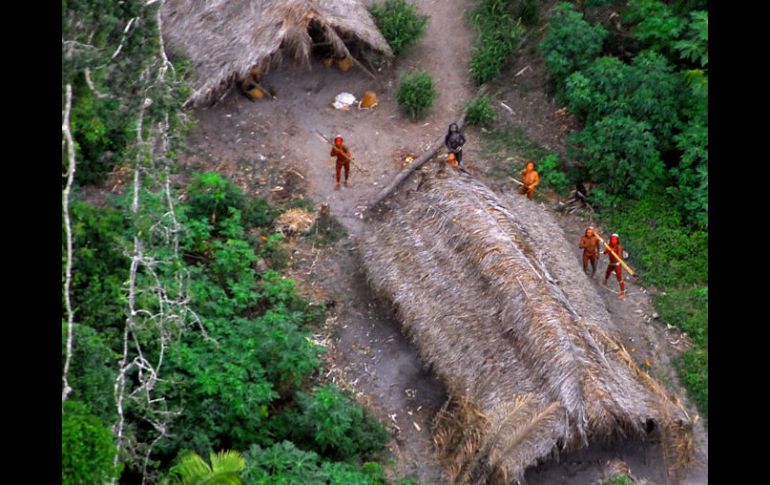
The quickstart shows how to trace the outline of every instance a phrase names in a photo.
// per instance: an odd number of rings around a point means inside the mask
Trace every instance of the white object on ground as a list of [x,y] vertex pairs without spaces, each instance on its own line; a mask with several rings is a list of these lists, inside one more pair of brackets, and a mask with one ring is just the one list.
[[342,110],[348,110],[357,101],[354,95],[350,93],[343,92],[339,94],[335,97],[335,101],[332,103],[335,109]]

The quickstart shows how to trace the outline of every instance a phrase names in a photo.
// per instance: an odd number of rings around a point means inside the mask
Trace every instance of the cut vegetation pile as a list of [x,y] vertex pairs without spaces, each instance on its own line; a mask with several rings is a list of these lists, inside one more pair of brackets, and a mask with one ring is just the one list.
[[189,101],[198,104],[208,101],[228,88],[235,81],[245,79],[251,72],[258,75],[267,71],[274,60],[278,60],[285,55],[307,64],[314,41],[311,33],[316,34],[329,44],[337,56],[343,58],[351,57],[349,46],[353,41],[391,57],[391,49],[377,28],[368,10],[357,0],[256,0],[238,1],[216,0],[211,1],[182,0],[163,3],[162,14],[164,38],[171,48],[191,61],[194,69],[193,93]]
[[522,478],[526,468],[563,451],[584,447],[595,441],[613,439],[662,439],[669,476],[678,481],[692,456],[691,421],[681,405],[639,367],[622,346],[598,294],[582,272],[562,232],[545,210],[519,196],[502,200],[481,183],[465,175],[452,173],[426,180],[422,188],[384,216],[363,246],[363,258],[372,287],[393,304],[403,325],[424,360],[444,384],[451,398],[437,417],[433,437],[441,459],[454,483],[510,483]]

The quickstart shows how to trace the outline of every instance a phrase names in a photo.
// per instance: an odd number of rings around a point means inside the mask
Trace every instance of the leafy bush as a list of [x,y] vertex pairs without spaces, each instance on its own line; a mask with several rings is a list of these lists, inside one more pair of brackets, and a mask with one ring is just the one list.
[[579,70],[586,66],[601,52],[604,41],[608,34],[605,28],[599,25],[593,26],[583,19],[583,15],[575,11],[572,4],[563,2],[557,5],[551,13],[549,31],[541,45],[543,55],[549,74],[555,82],[558,93],[562,90],[567,77],[574,72]]
[[468,103],[465,109],[467,117],[466,118],[469,124],[487,127],[493,123],[496,117],[496,113],[492,107],[489,97],[485,96],[479,96]]
[[[85,325],[73,324],[72,355],[68,377],[68,381],[72,389],[70,399],[88,404],[91,412],[105,423],[111,422],[116,414],[113,393],[115,374],[110,368],[113,358],[113,353],[97,332],[93,329]],[[62,371],[66,355],[66,345],[68,328],[66,322],[62,322]]]
[[415,6],[403,0],[386,0],[382,3],[373,4],[370,10],[379,29],[387,41],[392,50],[394,55],[398,56],[416,43],[420,36],[424,34],[429,16],[419,14]]
[[285,269],[288,266],[291,259],[291,253],[285,249],[283,244],[286,237],[279,233],[275,233],[266,237],[259,249],[259,253],[261,257],[268,261],[271,268],[277,270]]
[[707,68],[708,64],[708,11],[696,11],[690,13],[691,21],[688,27],[685,38],[674,43],[673,46],[675,50],[679,52],[681,58],[686,59],[697,64],[702,68]]
[[551,154],[537,164],[537,169],[542,184],[551,188],[559,194],[566,195],[570,189],[570,185],[567,177],[565,173],[561,171],[558,156],[554,154]]
[[437,94],[431,77],[426,71],[416,70],[402,76],[397,91],[397,99],[400,106],[412,119],[416,119],[424,117],[430,110]]
[[519,21],[514,21],[513,14],[513,0],[482,0],[478,7],[471,15],[471,22],[475,28],[479,37],[470,62],[471,74],[477,84],[482,84],[493,79],[501,72],[513,53],[524,30]]
[[89,485],[106,483],[119,474],[120,469],[113,466],[113,458],[116,450],[114,438],[111,431],[95,416],[90,413],[85,405],[75,401],[67,400],[62,417],[62,485]]
[[628,476],[624,474],[619,474],[621,475],[616,475],[602,482],[602,485],[632,485],[633,483]]
[[245,485],[288,485],[292,484],[317,485],[381,485],[385,483],[384,472],[378,463],[366,463],[360,467],[345,463],[323,462],[317,454],[311,451],[302,451],[289,441],[284,441],[265,449],[257,445],[252,446],[246,454],[247,465],[242,474]]
[[661,182],[664,172],[664,167],[656,147],[656,141],[647,123],[637,121],[626,116],[611,115],[604,118],[570,137],[572,143],[576,144],[576,148],[573,152],[575,157],[584,161],[593,180],[602,183],[606,191],[617,194],[627,194],[633,197],[641,197],[653,186]]
[[350,397],[329,383],[315,389],[313,394],[298,393],[297,398],[301,412],[296,419],[299,442],[309,440],[322,455],[334,459],[349,460],[360,454],[372,453],[381,450],[387,441],[388,434],[384,427],[361,406],[351,401]]
[[[78,322],[106,333],[105,338],[111,343],[117,336],[117,330],[123,323],[124,313],[122,284],[128,279],[129,259],[123,255],[124,234],[128,226],[126,216],[115,209],[98,207],[85,202],[76,201],[70,206],[74,249],[70,298]],[[62,266],[64,269],[65,240],[63,236]],[[64,313],[64,299],[61,305]]]
[[188,218],[196,220],[205,219],[217,227],[218,221],[227,216],[230,208],[238,209],[242,214],[242,224],[250,226],[265,226],[271,224],[277,215],[275,210],[271,208],[264,199],[258,198],[248,201],[240,188],[235,185],[232,181],[215,172],[207,172],[202,174],[196,174],[193,182],[187,187],[188,199],[186,205]]
[[622,15],[622,20],[627,23],[634,24],[631,31],[637,39],[641,42],[643,47],[649,47],[667,55],[671,53],[671,49],[675,41],[685,29],[687,21],[675,15],[671,7],[659,0],[630,0],[626,9]]
[[655,146],[660,150],[671,149],[671,136],[681,125],[680,116],[681,104],[680,100],[685,93],[685,86],[680,77],[672,72],[672,68],[663,57],[653,51],[644,51],[634,59],[634,65],[628,65],[613,57],[602,57],[597,59],[583,71],[574,73],[567,79],[564,97],[569,109],[587,123],[593,123],[608,115],[624,115],[649,124],[656,140]]

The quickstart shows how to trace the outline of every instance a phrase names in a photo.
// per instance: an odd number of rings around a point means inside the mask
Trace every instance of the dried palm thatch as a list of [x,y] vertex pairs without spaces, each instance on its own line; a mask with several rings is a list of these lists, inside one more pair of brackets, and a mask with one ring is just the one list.
[[690,420],[683,407],[633,361],[617,338],[611,320],[598,295],[581,270],[560,228],[543,209],[522,197],[500,198],[479,182],[464,174],[450,173],[443,177],[434,177],[376,223],[371,237],[364,241],[362,255],[372,287],[393,304],[403,325],[425,362],[429,364],[448,389],[450,401],[437,416],[433,434],[440,458],[454,483],[511,483],[521,479],[526,468],[560,451],[579,448],[599,440],[646,438],[652,426],[663,441],[669,474],[675,481],[691,458]]
[[393,56],[387,42],[376,27],[368,10],[357,0],[167,0],[162,7],[163,32],[165,41],[173,51],[183,55],[192,62],[194,73],[193,92],[188,102],[199,104],[209,101],[236,81],[244,79],[250,72],[265,73],[272,63],[285,55],[308,65],[313,40],[308,32],[311,27],[319,28],[337,56],[347,58],[351,56],[344,39],[354,39],[388,56]]

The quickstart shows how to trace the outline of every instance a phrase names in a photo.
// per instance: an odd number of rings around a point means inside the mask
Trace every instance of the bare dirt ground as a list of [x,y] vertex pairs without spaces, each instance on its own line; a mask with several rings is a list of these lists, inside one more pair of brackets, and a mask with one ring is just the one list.
[[[393,477],[417,479],[422,485],[446,483],[443,473],[434,457],[430,436],[431,420],[446,398],[443,388],[423,367],[414,348],[402,334],[392,312],[371,293],[361,269],[355,242],[368,230],[360,214],[364,206],[401,168],[400,160],[406,152],[417,156],[456,119],[474,91],[466,69],[475,37],[466,20],[469,3],[456,0],[416,0],[419,10],[432,16],[425,36],[405,57],[376,73],[379,84],[356,68],[344,73],[314,61],[310,71],[286,64],[265,75],[264,84],[276,90],[276,99],[252,103],[235,91],[216,106],[194,112],[199,124],[188,137],[188,148],[179,158],[186,172],[212,170],[225,173],[250,194],[281,200],[303,193],[318,205],[325,202],[350,235],[332,246],[318,247],[300,239],[290,243],[295,255],[289,275],[298,280],[302,294],[315,301],[335,302],[327,320],[330,378],[351,390],[394,430],[390,447],[396,459]],[[545,91],[545,73],[537,50],[525,45],[520,51],[519,58],[490,90],[501,124],[524,129],[529,137],[547,148],[565,154],[564,137],[573,126]],[[632,282],[628,283],[628,298],[621,303],[610,290],[600,288],[605,304],[640,361],[651,360],[651,373],[682,395],[669,363],[681,340],[651,316],[654,312],[649,296]],[[618,446],[597,446],[532,469],[525,477],[530,484],[589,484],[600,478],[607,459],[620,458],[629,464],[634,475],[651,483],[665,483],[659,450],[655,444],[641,445],[631,443]],[[398,75],[417,66],[432,73],[439,94],[434,110],[427,118],[414,123],[400,113],[394,98]],[[328,147],[315,134],[316,129],[329,138],[340,132],[359,163],[368,170],[367,174],[351,166],[351,187],[334,190],[334,168]],[[365,90],[376,90],[381,104],[373,111],[338,111],[329,106],[339,92],[349,92],[360,98]],[[480,133],[472,128],[466,134],[468,167],[481,177],[487,162],[479,158],[478,144]],[[699,424],[697,437],[703,463],[692,472],[686,484],[707,483],[707,434]],[[576,216],[556,216],[570,240],[577,241],[586,224]],[[513,113],[499,105],[501,101],[510,107]],[[538,43],[542,31],[533,36]]]

